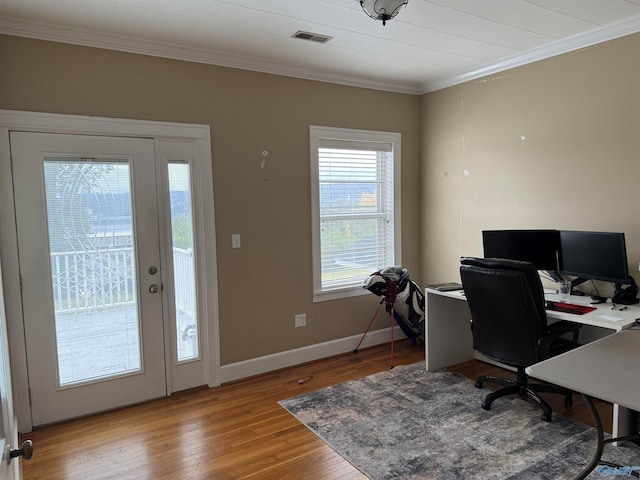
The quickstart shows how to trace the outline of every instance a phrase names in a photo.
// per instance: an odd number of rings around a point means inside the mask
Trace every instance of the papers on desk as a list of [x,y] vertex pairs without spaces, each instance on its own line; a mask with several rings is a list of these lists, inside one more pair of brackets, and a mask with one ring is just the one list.
[[622,321],[626,319],[618,317],[617,317],[610,315],[598,315],[597,317],[605,320],[614,321]]
[[463,288],[462,284],[455,282],[445,282],[447,283],[434,284],[426,285],[426,288],[430,288],[439,291],[443,292],[456,291],[462,290]]

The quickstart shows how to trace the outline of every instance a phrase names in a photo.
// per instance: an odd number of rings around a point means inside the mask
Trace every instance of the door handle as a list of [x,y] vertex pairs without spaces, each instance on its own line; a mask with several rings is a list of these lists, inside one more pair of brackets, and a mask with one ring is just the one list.
[[33,443],[31,440],[27,440],[23,442],[20,449],[11,449],[11,447],[7,446],[8,455],[7,456],[7,462],[9,465],[14,457],[22,456],[24,460],[28,460],[32,458],[33,452]]
[[159,292],[160,290],[160,286],[156,284],[151,284],[149,287],[149,292],[154,294]]

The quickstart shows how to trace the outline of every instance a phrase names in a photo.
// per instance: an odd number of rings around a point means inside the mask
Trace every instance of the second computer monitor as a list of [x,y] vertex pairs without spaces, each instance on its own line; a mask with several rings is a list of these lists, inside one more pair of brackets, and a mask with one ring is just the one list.
[[627,284],[629,280],[625,239],[624,233],[610,232],[568,231],[560,231],[561,255],[561,264],[560,273],[573,276],[586,280],[592,279],[610,282],[617,284]]
[[501,258],[531,262],[535,265],[537,270],[558,271],[558,256],[560,249],[560,235],[558,230],[486,230],[482,232],[484,253],[484,258]]

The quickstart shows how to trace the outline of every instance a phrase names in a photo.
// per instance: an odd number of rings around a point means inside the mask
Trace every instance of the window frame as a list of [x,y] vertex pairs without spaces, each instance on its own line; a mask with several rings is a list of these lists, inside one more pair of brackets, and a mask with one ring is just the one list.
[[[401,152],[401,133],[329,127],[310,125],[311,190],[312,218],[312,246],[313,302],[318,302],[352,297],[370,293],[359,285],[355,285],[329,289],[324,289],[322,285],[321,252],[321,232],[320,199],[319,150],[322,140],[333,140],[337,143],[341,141],[390,145],[393,158],[392,172],[393,178],[393,224],[394,232],[393,239],[394,265],[401,265],[401,184],[400,180]],[[377,267],[382,268],[391,265],[380,265]]]

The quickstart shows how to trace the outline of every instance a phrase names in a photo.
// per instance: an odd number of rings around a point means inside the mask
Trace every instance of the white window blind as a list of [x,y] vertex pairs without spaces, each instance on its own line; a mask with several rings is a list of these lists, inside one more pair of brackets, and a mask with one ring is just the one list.
[[358,131],[340,130],[346,135],[340,136],[334,134],[326,137],[319,135],[312,139],[315,175],[314,184],[316,197],[314,203],[316,229],[314,233],[314,255],[319,258],[314,259],[314,294],[319,294],[357,288],[361,292],[364,279],[379,268],[396,264],[396,200],[394,196],[395,166],[394,155],[399,146],[392,141],[379,141],[375,139],[375,132],[362,132],[359,139]]

